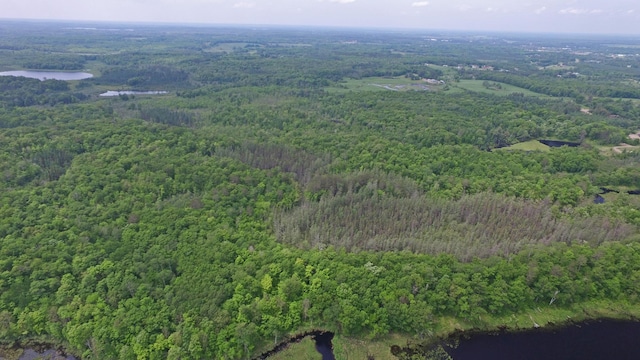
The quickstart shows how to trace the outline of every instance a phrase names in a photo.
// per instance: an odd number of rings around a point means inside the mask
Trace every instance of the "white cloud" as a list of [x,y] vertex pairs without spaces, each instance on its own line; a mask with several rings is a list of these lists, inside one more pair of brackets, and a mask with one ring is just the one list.
[[330,2],[343,4],[352,3],[356,1],[357,0],[329,0]]
[[240,8],[247,9],[255,7],[256,4],[254,3],[244,2],[240,2],[233,5],[234,8]]
[[587,10],[585,9],[570,8],[566,8],[559,11],[560,14],[569,14],[574,15],[583,14],[587,12]]
[[575,8],[569,7],[571,8],[566,8],[559,11],[560,14],[567,15],[574,15],[593,14],[598,14],[603,12],[603,10],[599,9],[591,9],[579,8]]
[[546,6],[544,6],[539,8],[534,11],[535,14],[541,14],[547,10]]
[[511,12],[512,10],[502,7],[487,7],[485,10],[485,12],[490,13],[499,13],[506,14]]
[[429,1],[420,1],[418,2],[414,2],[410,5],[413,7],[424,7],[429,5]]

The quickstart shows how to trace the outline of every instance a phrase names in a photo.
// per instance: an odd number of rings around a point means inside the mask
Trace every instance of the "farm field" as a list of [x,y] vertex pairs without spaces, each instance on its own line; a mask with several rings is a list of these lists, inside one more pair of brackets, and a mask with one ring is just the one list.
[[[544,94],[536,93],[526,89],[504,83],[494,82],[490,82],[495,85],[488,88],[482,84],[487,81],[479,80],[459,80],[461,81],[451,84],[452,88],[457,88],[466,90],[476,92],[501,96],[507,96],[516,93],[520,93],[529,96],[547,99],[551,97]],[[495,86],[499,84],[499,88]]]

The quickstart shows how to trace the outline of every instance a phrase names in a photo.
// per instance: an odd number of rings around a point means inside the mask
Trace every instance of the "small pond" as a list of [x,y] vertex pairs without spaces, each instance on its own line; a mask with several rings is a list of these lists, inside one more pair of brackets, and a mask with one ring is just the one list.
[[27,70],[25,71],[10,71],[0,72],[0,76],[7,76],[24,77],[37,79],[42,80],[46,80],[50,79],[70,81],[91,78],[93,77],[93,74],[88,73],[84,72],[67,72],[45,71],[31,71]]
[[105,97],[113,97],[123,95],[153,95],[166,94],[169,92],[165,91],[108,91],[106,92],[101,94],[98,96]]

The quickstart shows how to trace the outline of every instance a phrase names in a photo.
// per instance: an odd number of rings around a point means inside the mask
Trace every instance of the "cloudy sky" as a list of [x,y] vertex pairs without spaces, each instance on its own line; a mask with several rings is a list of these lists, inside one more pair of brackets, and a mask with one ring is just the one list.
[[501,31],[623,34],[640,34],[640,1],[636,0],[309,0],[0,0],[0,18],[85,20],[229,24],[260,24],[408,28]]

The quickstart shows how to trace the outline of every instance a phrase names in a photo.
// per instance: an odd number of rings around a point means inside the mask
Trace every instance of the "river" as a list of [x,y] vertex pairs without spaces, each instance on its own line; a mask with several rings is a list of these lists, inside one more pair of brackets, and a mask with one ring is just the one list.
[[332,342],[334,334],[330,332],[324,332],[313,336],[314,341],[315,339],[316,344],[315,346],[317,351],[322,355],[322,360],[336,360],[333,351],[333,347]]
[[[456,343],[456,346],[446,346],[441,347],[453,360],[536,360],[540,359],[585,360],[640,359],[640,322],[611,320],[591,320],[560,327],[548,327],[518,332],[510,332],[504,331],[487,333],[475,332],[465,332],[456,334],[445,340],[444,344]],[[297,342],[306,337],[311,337],[316,343],[316,349],[321,355],[323,360],[334,360],[332,341],[334,333],[316,330],[301,334],[280,344],[273,349],[254,359],[265,359],[286,348],[289,344]],[[48,359],[77,360],[72,356],[65,355],[55,350],[38,353],[28,348],[23,353],[19,360]],[[410,348],[401,349],[395,346],[390,351],[395,355],[408,355],[417,356],[424,351],[430,352],[430,349]]]
[[625,359],[640,359],[640,322],[608,320],[594,320],[586,322],[579,323],[551,330],[543,328],[525,332],[471,335],[469,338],[463,338],[455,348],[444,347],[448,354],[455,360],[498,360],[517,359],[521,360],[536,359],[565,359],[598,360]]

